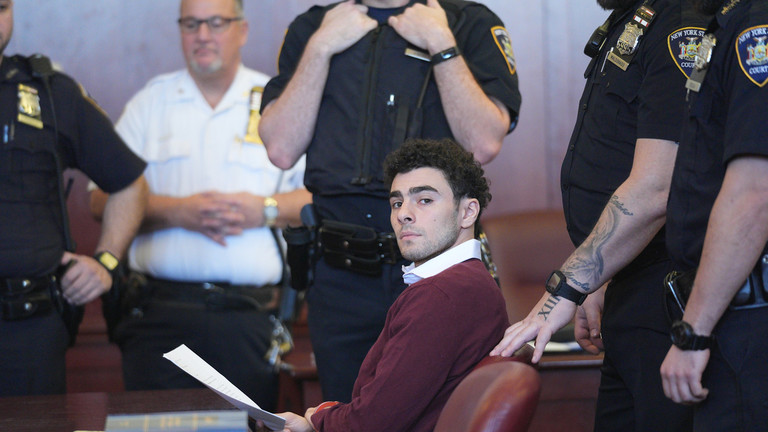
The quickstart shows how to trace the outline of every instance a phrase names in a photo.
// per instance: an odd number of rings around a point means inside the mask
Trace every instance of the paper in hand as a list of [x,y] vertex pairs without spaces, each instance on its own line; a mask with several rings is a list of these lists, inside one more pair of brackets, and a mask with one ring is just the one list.
[[284,430],[285,419],[263,410],[251,399],[216,370],[185,345],[182,344],[173,350],[164,354],[164,357],[195,378],[238,408],[247,412],[251,418],[263,421],[266,427],[272,430]]

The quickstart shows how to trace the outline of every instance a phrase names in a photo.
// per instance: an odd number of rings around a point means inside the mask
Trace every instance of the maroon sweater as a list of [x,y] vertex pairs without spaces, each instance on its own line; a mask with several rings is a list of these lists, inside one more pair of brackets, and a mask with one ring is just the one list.
[[354,386],[351,403],[337,405],[314,414],[311,419],[318,431],[325,432],[423,432],[432,432],[442,409],[455,387],[488,352],[501,340],[508,323],[504,300],[499,289],[480,260],[470,259],[451,267],[436,275],[413,284],[402,293],[389,310],[383,331],[365,358]]

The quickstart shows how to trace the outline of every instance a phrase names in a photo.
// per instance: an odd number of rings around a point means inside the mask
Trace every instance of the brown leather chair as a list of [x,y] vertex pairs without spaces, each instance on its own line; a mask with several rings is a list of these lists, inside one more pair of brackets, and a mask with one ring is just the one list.
[[567,257],[573,252],[574,248],[567,233],[563,212],[557,209],[504,214],[483,219],[481,223],[488,239],[492,257],[498,269],[498,274],[503,294],[505,298],[510,322],[514,323],[526,317],[529,312],[544,293],[544,283],[551,272],[560,267]]
[[456,388],[445,405],[437,422],[434,432],[522,432],[527,430],[533,417],[539,396],[541,383],[538,373],[533,367],[520,361],[516,356],[511,357],[486,357]]

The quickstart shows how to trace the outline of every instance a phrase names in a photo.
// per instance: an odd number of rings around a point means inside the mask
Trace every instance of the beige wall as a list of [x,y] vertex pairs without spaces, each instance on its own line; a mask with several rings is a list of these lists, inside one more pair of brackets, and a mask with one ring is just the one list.
[[[558,180],[560,164],[573,124],[587,59],[582,52],[585,41],[607,15],[591,0],[486,0],[482,1],[501,17],[511,34],[518,64],[523,102],[519,127],[507,138],[500,156],[487,166],[494,197],[487,214],[524,210],[560,207]],[[175,21],[178,17],[178,0],[16,0],[15,5],[15,34],[6,54],[43,52],[59,63],[66,72],[79,80],[105,109],[113,120],[117,120],[125,103],[152,76],[184,67]],[[271,74],[275,74],[277,53],[286,27],[295,16],[315,3],[328,4],[328,0],[245,0],[245,11],[250,24],[250,38],[244,52],[244,64]],[[81,208],[85,204],[83,182],[78,182],[73,193],[75,226],[87,213]],[[93,229],[89,224],[83,230]]]

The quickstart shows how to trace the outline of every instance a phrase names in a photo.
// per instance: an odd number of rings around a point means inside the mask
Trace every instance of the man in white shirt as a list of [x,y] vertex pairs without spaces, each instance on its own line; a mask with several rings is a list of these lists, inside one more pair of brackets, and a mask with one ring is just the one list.
[[[277,285],[283,276],[283,260],[271,228],[299,222],[299,210],[312,199],[303,186],[303,160],[284,172],[271,164],[256,131],[261,92],[269,77],[242,65],[240,50],[248,37],[248,24],[242,13],[242,0],[181,0],[179,24],[186,69],[154,78],[128,103],[116,129],[131,148],[149,162],[146,174],[151,193],[144,223],[128,254],[130,270],[146,279],[129,316],[124,317],[114,333],[123,355],[123,367],[126,390],[195,387],[201,385],[161,356],[183,342],[198,353],[265,409],[275,408],[276,378],[264,356],[270,345],[270,314],[279,302]],[[97,190],[92,196],[92,206],[98,216],[104,194]]]
[[483,171],[470,153],[451,141],[411,140],[390,155],[385,162],[385,174],[390,184],[391,223],[403,256],[414,263],[403,267],[405,284],[410,284],[389,309],[384,329],[363,362],[355,383],[350,403],[327,402],[308,410],[304,417],[284,412],[287,432],[396,431],[426,432],[433,430],[442,409],[455,387],[491,349],[508,324],[504,301],[499,289],[480,259],[480,242],[474,239],[475,223],[491,197]]

